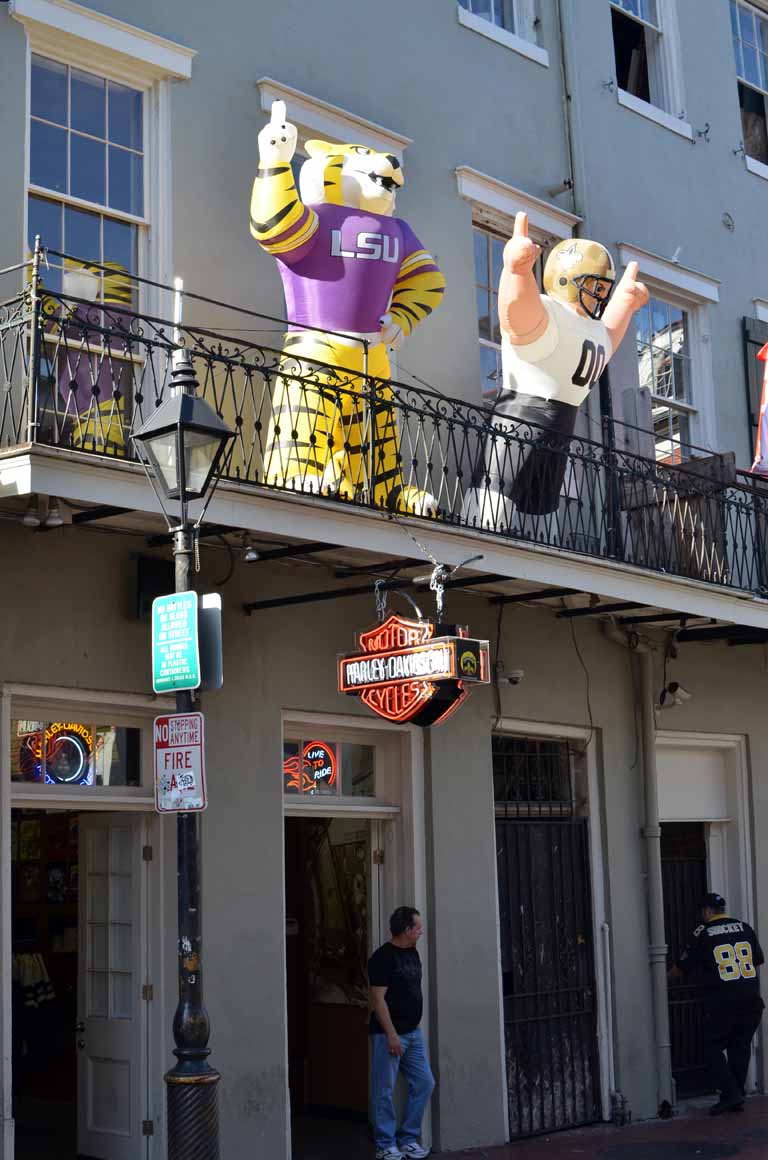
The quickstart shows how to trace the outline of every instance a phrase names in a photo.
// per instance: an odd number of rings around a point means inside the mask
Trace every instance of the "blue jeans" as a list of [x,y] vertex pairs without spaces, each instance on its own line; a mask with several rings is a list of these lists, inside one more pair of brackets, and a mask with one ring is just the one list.
[[422,1031],[418,1029],[399,1036],[403,1051],[403,1056],[390,1055],[386,1034],[372,1034],[371,1039],[371,1083],[375,1146],[379,1150],[396,1147],[397,1121],[393,1100],[393,1095],[398,1073],[401,1068],[407,1080],[408,1089],[407,1100],[399,1135],[400,1145],[419,1140],[423,1114],[435,1085],[425,1047]]

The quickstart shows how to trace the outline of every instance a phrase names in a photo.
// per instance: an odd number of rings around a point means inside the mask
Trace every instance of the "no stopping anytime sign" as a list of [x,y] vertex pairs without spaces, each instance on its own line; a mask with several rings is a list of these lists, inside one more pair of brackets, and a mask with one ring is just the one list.
[[204,771],[204,733],[203,714],[199,712],[166,715],[155,718],[154,726],[155,780],[155,804],[158,812],[174,812],[197,811],[205,809],[207,804]]

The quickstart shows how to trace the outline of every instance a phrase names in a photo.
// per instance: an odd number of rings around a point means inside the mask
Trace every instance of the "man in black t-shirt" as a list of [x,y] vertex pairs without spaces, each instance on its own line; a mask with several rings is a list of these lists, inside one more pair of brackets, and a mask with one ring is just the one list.
[[[423,929],[419,913],[414,907],[401,906],[396,909],[390,919],[391,939],[372,955],[368,962],[369,992],[372,1011],[370,1019],[371,1051],[371,1090],[377,1160],[399,1160],[404,1157],[419,1159],[429,1155],[430,1149],[420,1143],[422,1116],[435,1085],[420,1027],[423,1006],[421,961],[416,946]],[[393,1099],[394,1087],[400,1068],[408,1081],[408,1096],[399,1133]]]
[[712,1115],[743,1109],[752,1038],[759,1025],[764,1007],[760,992],[758,969],[764,962],[763,953],[754,931],[748,923],[728,916],[724,899],[718,893],[709,893],[702,903],[703,924],[694,931],[691,941],[678,961],[668,972],[669,979],[678,979],[698,970],[707,989],[704,999],[704,1054],[715,1086],[720,1092],[720,1100],[709,1110]]

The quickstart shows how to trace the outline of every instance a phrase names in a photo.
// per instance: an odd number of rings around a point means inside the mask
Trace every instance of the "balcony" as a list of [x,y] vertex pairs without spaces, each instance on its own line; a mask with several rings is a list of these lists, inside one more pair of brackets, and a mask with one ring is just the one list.
[[[488,407],[449,398],[434,390],[357,374],[282,352],[288,322],[187,294],[184,306],[202,320],[225,318],[226,325],[171,322],[133,309],[137,288],[122,274],[123,303],[51,291],[33,281],[29,262],[5,272],[26,284],[0,305],[0,451],[5,458],[22,448],[49,447],[94,461],[128,463],[136,458],[131,436],[164,397],[169,386],[174,348],[181,344],[191,352],[201,392],[237,433],[221,477],[256,495],[277,494],[312,497],[321,508],[372,509],[395,520],[419,520],[430,527],[482,533],[497,545],[525,545],[699,582],[740,593],[764,596],[768,588],[768,487],[735,469],[732,455],[713,456],[669,466],[580,437],[567,444],[542,443],[542,432],[531,424],[504,425]],[[489,471],[512,483],[531,473],[531,449],[539,479],[528,480],[526,510],[497,498],[482,502]],[[566,469],[555,511],[537,512],[535,497],[542,479]],[[87,264],[51,252],[51,259],[81,271]]]

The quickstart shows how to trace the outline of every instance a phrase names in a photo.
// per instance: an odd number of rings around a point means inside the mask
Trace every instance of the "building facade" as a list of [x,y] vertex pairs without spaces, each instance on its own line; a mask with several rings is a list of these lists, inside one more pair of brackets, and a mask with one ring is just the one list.
[[[13,0],[0,7],[0,343],[3,389],[0,425],[1,754],[2,1158],[22,1160],[46,1147],[112,1160],[162,1157],[176,979],[176,829],[154,810],[152,719],[173,706],[151,692],[148,603],[172,587],[167,529],[129,437],[168,389],[172,349],[181,334],[203,392],[236,431],[235,445],[202,527],[196,589],[223,596],[224,689],[204,694],[209,806],[203,817],[206,999],[220,1090],[223,1153],[300,1157],[308,1139],[365,1153],[368,1094],[364,963],[396,905],[411,901],[424,914],[425,1026],[438,1083],[425,1131],[446,1152],[605,1119],[648,1118],[704,1090],[697,989],[666,992],[665,965],[697,920],[696,898],[711,886],[763,933],[768,912],[768,860],[757,837],[767,817],[765,683],[767,494],[748,473],[761,393],[756,351],[768,335],[762,212],[768,176],[768,3],[743,0],[697,0],[425,0],[374,11],[370,4],[170,5]],[[277,265],[248,236],[248,202],[261,130],[274,100],[284,100],[300,140],[356,141],[401,160],[406,176],[397,209],[435,256],[448,282],[444,303],[400,348],[392,373],[404,475],[439,499],[438,519],[381,510],[363,485],[354,503],[265,477],[265,442],[285,325]],[[499,431],[491,410],[500,375],[496,299],[502,249],[519,210],[545,250],[563,238],[594,237],[608,245],[619,268],[636,259],[652,297],[582,410],[557,511],[482,530],[464,512],[489,446],[513,474],[529,434]],[[337,690],[336,660],[383,611],[436,613],[427,578],[443,563],[447,620],[490,642],[493,678],[442,725],[429,729],[380,718]],[[174,335],[172,279],[184,278],[183,319]],[[749,1083],[764,1089],[762,1041],[757,1040]],[[31,270],[35,234],[44,247],[39,274]]]

